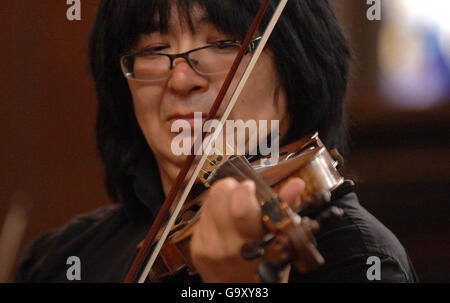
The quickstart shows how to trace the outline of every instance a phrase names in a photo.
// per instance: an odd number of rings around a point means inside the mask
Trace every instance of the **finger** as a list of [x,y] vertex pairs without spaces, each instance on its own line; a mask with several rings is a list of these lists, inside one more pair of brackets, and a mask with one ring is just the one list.
[[292,178],[288,180],[288,181],[281,189],[279,193],[280,198],[285,202],[294,210],[298,209],[299,208],[301,204],[300,197],[301,193],[303,192],[305,188],[305,184],[303,180],[299,178]]
[[317,222],[308,218],[309,217],[303,217],[300,224],[302,227],[306,236],[307,236],[308,240],[315,245],[317,245],[314,235]]
[[225,234],[226,223],[222,222],[225,218],[224,214],[229,212],[228,206],[232,191],[238,185],[237,181],[231,178],[226,178],[215,183],[211,188],[202,206],[202,212],[198,222],[194,225],[194,229],[190,245],[190,254],[195,265],[201,270],[205,270],[218,259],[220,259],[221,253],[226,250],[222,246],[224,243],[220,236]]
[[202,207],[202,214],[201,219],[207,221],[211,224],[216,226],[218,232],[223,233],[227,232],[229,228],[228,226],[229,214],[229,202],[231,199],[232,194],[235,189],[239,184],[235,179],[231,178],[226,178],[219,181],[213,185],[210,191],[207,199]]
[[296,241],[292,241],[291,243],[293,246],[297,257],[295,263],[300,272],[305,273],[311,270],[324,263],[324,259],[313,243],[310,242],[308,238],[309,238],[304,229],[294,229],[290,231],[290,235],[291,239],[296,239]]
[[231,219],[236,231],[240,237],[247,239],[254,238],[260,238],[263,234],[263,230],[261,218],[261,209],[256,199],[255,192],[255,182],[248,180],[243,182],[236,188],[231,197],[230,210]]
[[303,262],[305,270],[305,272],[308,272],[313,270],[324,263],[325,261],[323,257],[316,247],[311,243],[306,243],[305,248],[303,255],[303,257],[300,257],[298,261]]
[[311,219],[307,217],[302,217],[301,225],[303,226],[307,226],[313,233],[317,233],[320,229],[319,223],[315,220]]

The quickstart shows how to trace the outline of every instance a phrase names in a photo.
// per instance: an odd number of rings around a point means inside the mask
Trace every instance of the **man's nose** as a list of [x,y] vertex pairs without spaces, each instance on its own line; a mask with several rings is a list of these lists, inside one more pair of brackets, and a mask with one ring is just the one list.
[[168,89],[172,90],[174,93],[185,96],[193,92],[202,92],[207,90],[209,82],[207,78],[197,73],[189,64],[184,58],[178,58],[174,60],[172,69],[171,74],[168,80]]

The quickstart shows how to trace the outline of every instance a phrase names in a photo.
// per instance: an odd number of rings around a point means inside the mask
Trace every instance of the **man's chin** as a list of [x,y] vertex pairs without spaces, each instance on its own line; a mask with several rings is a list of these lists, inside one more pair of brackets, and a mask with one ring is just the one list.
[[[172,169],[173,173],[175,170],[177,175],[185,163],[187,159],[188,156],[186,155],[181,155],[179,156],[175,156],[171,157]],[[191,171],[193,171],[199,162],[201,158],[201,156],[195,156],[193,161],[191,165]]]
[[[174,162],[178,169],[181,169],[185,163],[188,156],[178,156]],[[192,171],[199,162],[201,158],[201,156],[195,156],[193,161],[191,165],[191,169]]]

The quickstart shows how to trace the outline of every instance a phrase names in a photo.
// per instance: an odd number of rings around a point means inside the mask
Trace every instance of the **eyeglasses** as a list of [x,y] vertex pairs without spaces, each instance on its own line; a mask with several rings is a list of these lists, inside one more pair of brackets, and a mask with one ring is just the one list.
[[[232,64],[241,46],[241,42],[237,41],[221,41],[178,54],[168,54],[157,52],[153,50],[145,50],[133,53],[123,55],[120,60],[122,70],[126,78],[139,81],[152,82],[161,81],[168,78],[173,67],[174,60],[178,58],[184,58],[192,69],[201,75],[214,75],[226,73],[230,70]],[[261,38],[259,37],[250,42],[246,54],[255,50]]]

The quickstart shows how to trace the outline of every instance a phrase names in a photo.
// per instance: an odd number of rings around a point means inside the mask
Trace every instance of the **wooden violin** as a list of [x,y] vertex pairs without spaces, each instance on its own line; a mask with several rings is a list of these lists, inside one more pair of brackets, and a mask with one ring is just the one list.
[[[311,233],[318,232],[322,224],[330,224],[331,220],[343,215],[342,209],[327,205],[331,198],[331,194],[344,183],[344,179],[337,170],[338,165],[342,165],[342,159],[336,151],[328,152],[316,133],[281,148],[279,161],[272,165],[267,158],[257,158],[248,162],[244,156],[234,157],[218,155],[209,157],[198,179],[206,188],[223,178],[232,177],[240,181],[251,179],[256,183],[256,195],[262,211],[264,227],[267,233],[264,238],[249,242],[242,249],[242,257],[248,260],[262,258],[257,272],[263,282],[279,282],[281,271],[292,261],[301,273],[311,272],[325,261],[315,247],[315,240]],[[149,275],[151,282],[160,281],[177,274],[186,268],[191,275],[197,273],[190,258],[189,244],[193,229],[200,216],[202,203],[209,192],[205,191],[194,199],[186,203],[161,250]],[[275,194],[289,179],[294,177],[299,177],[304,180],[306,185],[301,197],[303,207],[299,212],[309,210],[313,207],[315,211],[308,211],[309,217],[297,215]]]

